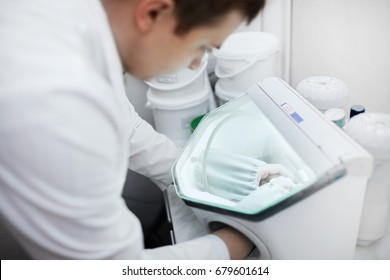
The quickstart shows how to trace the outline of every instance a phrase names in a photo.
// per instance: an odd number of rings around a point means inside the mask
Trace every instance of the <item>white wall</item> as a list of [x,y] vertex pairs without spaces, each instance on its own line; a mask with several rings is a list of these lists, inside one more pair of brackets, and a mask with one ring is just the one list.
[[347,84],[350,90],[349,104],[360,104],[365,106],[368,112],[381,112],[390,113],[390,0],[292,0],[292,50],[291,83],[294,88],[303,79],[309,76],[320,75],[326,75],[333,76],[342,80]]

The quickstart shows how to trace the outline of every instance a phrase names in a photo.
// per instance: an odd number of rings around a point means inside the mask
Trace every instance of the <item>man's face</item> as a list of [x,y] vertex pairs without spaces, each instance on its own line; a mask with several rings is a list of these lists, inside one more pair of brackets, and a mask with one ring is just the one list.
[[[243,21],[242,15],[238,11],[233,11],[229,13],[216,24],[212,26],[204,26],[196,28],[183,35],[178,35],[174,32],[176,24],[176,20],[173,16],[164,18],[151,32],[144,36],[140,36],[138,41],[133,40],[123,41],[119,48],[121,58],[125,69],[134,76],[140,79],[147,80],[157,76],[173,72],[186,67],[195,68],[199,65],[202,57],[207,49],[219,47],[227,36]],[[127,50],[126,46],[130,46]]]

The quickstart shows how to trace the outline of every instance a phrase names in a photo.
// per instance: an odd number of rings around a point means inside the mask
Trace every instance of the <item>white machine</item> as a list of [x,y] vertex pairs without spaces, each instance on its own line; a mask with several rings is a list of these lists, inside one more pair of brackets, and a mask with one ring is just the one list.
[[[191,207],[201,222],[211,230],[223,224],[229,225],[239,230],[252,240],[257,247],[256,258],[265,259],[353,259],[357,238],[367,180],[372,171],[373,158],[338,127],[284,82],[276,78],[267,78],[250,88],[247,93],[227,103],[208,114],[197,128],[172,169],[176,192],[183,201]],[[271,164],[285,171],[265,178],[258,175],[262,167]]]

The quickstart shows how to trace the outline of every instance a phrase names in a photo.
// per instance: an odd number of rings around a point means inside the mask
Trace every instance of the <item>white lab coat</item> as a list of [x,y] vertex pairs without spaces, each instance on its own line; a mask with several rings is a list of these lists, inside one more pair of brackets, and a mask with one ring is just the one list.
[[229,258],[226,246],[218,237],[210,235],[182,244],[144,251],[142,233],[139,221],[127,208],[120,196],[128,167],[152,178],[162,189],[171,182],[170,168],[177,153],[176,147],[164,136],[155,132],[146,122],[139,118],[127,99],[124,90],[120,61],[106,16],[99,0],[14,0],[0,2],[0,220],[5,224],[33,258],[44,259],[199,259]]

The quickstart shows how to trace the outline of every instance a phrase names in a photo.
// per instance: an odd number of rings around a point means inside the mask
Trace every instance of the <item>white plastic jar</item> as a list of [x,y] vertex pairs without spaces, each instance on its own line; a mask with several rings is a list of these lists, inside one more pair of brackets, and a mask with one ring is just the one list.
[[213,106],[212,102],[213,98],[212,91],[206,70],[208,54],[203,57],[200,68],[194,70],[186,69],[167,75],[161,76],[147,82],[149,86],[147,93],[147,101],[146,106],[152,110],[153,117],[156,131],[166,135],[180,147],[183,147],[189,138],[192,132],[190,126],[191,121],[197,116],[206,114]]
[[390,115],[383,113],[364,113],[355,116],[346,124],[345,129],[346,133],[352,137],[357,142],[364,147],[367,151],[371,153],[374,158],[374,168],[373,173],[368,181],[361,221],[358,239],[358,245],[362,246],[366,246],[371,244],[377,240],[383,237],[386,233],[389,215],[390,199],[390,183],[389,179],[390,169]]
[[315,107],[324,113],[327,110],[334,108],[338,108],[343,109],[347,102],[349,93],[348,94],[348,89],[345,83],[339,79],[333,77],[327,76],[312,76],[314,77],[309,77],[301,81],[298,85],[296,89],[298,93],[299,93]]
[[215,74],[219,79],[217,83],[215,91],[216,95],[220,100],[220,105],[244,93],[248,88],[261,79],[277,75],[277,56],[279,49],[279,41],[277,37],[271,33],[247,31],[243,32],[234,33],[227,38],[219,49],[214,49],[213,53],[216,58]]

